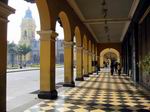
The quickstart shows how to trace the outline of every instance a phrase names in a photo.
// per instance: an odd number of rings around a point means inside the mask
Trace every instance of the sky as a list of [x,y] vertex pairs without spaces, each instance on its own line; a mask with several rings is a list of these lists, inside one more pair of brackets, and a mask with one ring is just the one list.
[[[8,32],[7,36],[8,36],[7,40],[10,42],[14,41],[17,45],[21,37],[20,38],[21,34],[21,29],[20,27],[22,19],[25,15],[25,12],[29,7],[32,12],[32,16],[35,21],[36,25],[36,31],[40,31],[40,20],[38,10],[36,4],[32,4],[24,1],[25,0],[9,0],[9,6],[13,7],[16,11],[15,10],[15,14],[10,15],[8,18],[9,21],[8,26]],[[61,39],[65,38],[64,37],[63,29],[64,28],[60,27],[59,23],[56,23],[56,32],[60,35],[56,38]],[[36,36],[35,34],[36,39],[39,39],[40,38],[38,34],[36,33],[35,32]]]

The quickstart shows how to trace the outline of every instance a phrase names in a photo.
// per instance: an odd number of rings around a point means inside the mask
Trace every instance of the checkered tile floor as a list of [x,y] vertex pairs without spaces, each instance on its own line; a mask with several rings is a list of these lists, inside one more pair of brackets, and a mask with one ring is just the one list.
[[59,94],[59,98],[56,100],[44,100],[40,103],[36,105],[25,111],[23,112],[150,112],[150,92],[146,91],[139,87],[135,87],[133,83],[125,76],[112,76],[107,73],[102,73],[98,76],[94,75],[85,81],[82,82],[75,87],[65,91],[65,92]]

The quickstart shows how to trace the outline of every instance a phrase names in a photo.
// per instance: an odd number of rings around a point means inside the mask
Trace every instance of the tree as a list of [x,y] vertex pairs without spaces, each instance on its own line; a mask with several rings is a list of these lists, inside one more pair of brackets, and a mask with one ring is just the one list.
[[17,45],[13,42],[9,43],[8,44],[8,52],[10,55],[10,61],[13,68],[14,66],[15,56],[17,53]]
[[31,51],[31,47],[30,46],[26,46],[26,44],[22,44],[24,45],[19,45],[18,48],[18,53],[20,57],[20,68],[22,68],[22,56],[24,56],[24,66],[26,66],[26,55]]

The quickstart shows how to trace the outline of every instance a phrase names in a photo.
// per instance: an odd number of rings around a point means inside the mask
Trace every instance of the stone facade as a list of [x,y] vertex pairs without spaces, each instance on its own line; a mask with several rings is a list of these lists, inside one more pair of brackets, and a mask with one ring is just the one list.
[[56,64],[63,64],[64,62],[64,40],[57,39],[56,42],[55,46],[56,52]]

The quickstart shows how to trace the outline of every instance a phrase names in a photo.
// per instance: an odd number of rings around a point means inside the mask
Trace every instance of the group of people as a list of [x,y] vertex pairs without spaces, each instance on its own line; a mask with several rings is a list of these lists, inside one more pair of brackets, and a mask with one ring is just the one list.
[[117,62],[112,60],[111,63],[110,67],[111,71],[111,75],[115,74],[114,73],[114,72],[120,76],[121,74],[121,64]]
[[[114,75],[114,72],[120,76],[121,74],[121,68],[122,70],[121,66],[122,65],[118,62],[114,60],[111,60],[110,67],[111,76],[112,75]],[[97,63],[95,66],[96,68],[96,70],[97,76],[99,71],[100,71],[100,68]],[[103,66],[106,67],[108,66]]]

